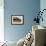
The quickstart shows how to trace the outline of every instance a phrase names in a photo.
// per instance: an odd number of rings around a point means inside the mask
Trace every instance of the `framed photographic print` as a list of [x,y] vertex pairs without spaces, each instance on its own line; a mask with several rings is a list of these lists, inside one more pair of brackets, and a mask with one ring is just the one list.
[[24,15],[12,15],[11,18],[11,24],[16,25],[23,25],[24,23]]

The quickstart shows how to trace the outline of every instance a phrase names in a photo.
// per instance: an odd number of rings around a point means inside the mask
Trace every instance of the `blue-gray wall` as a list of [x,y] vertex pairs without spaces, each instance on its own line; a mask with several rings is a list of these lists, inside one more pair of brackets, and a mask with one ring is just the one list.
[[[5,0],[4,3],[5,1],[4,6],[4,29],[5,33],[4,31],[5,38],[4,36],[5,40],[10,41],[17,41],[21,38],[25,36],[31,29],[33,24],[34,24],[33,21],[34,17],[36,17],[36,14],[35,14],[38,10],[39,12],[40,6],[40,0]],[[11,25],[11,15],[24,15],[24,25]]]

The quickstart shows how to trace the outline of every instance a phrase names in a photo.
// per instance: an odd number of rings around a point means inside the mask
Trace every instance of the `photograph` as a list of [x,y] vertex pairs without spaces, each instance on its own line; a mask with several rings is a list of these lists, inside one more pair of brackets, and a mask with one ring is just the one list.
[[24,23],[24,15],[12,15],[11,18],[11,24],[16,25],[23,25]]

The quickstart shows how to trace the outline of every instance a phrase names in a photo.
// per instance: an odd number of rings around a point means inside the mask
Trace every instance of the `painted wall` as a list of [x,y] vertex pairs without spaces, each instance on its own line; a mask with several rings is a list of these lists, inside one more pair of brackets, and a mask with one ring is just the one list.
[[[21,38],[25,36],[31,29],[33,24],[36,24],[34,23],[33,22],[34,17],[36,17],[36,14],[35,13],[39,11],[40,7],[40,0],[5,0],[4,3],[5,1],[4,6],[5,4],[4,9],[4,29],[5,33],[4,31],[5,39],[5,40],[10,41],[17,41]],[[11,22],[11,15],[24,15],[24,25],[12,25]]]

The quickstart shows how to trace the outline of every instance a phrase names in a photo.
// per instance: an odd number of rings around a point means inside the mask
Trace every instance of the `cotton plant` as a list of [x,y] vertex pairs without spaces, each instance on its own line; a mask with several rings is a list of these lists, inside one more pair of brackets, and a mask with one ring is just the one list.
[[43,22],[44,21],[43,16],[45,10],[46,12],[46,9],[42,9],[44,10],[38,12],[37,15],[33,20],[34,21],[37,23],[40,23],[41,20]]
[[17,42],[17,46],[31,46],[31,44],[32,44],[34,39],[33,36],[32,32],[29,32],[28,34]]
[[26,35],[23,46],[31,46],[32,42],[33,42],[33,38],[31,32],[30,32]]

